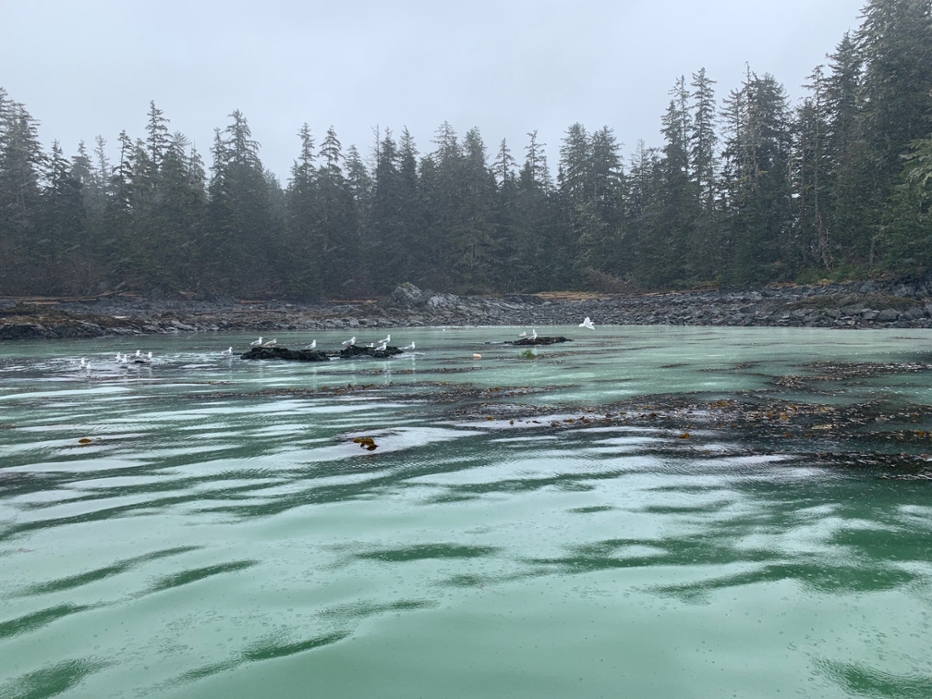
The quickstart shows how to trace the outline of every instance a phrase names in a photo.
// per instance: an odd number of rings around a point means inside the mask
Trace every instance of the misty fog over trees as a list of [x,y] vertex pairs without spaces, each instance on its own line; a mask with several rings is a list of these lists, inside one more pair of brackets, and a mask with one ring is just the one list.
[[67,157],[56,142],[45,148],[38,140],[36,119],[0,87],[0,294],[94,294],[112,290],[312,299],[383,294],[405,281],[439,290],[478,292],[687,288],[714,283],[745,285],[918,272],[932,267],[932,4],[927,0],[872,0],[864,9],[858,31],[843,36],[824,64],[812,70],[804,100],[792,105],[777,78],[748,69],[740,88],[717,96],[713,77],[702,69],[673,81],[668,109],[661,117],[663,147],[636,146],[626,154],[612,129],[571,125],[561,137],[558,163],[547,163],[541,134],[531,131],[525,144],[487,144],[476,128],[458,135],[448,123],[441,125],[427,151],[420,151],[408,131],[381,130],[366,152],[342,145],[334,129],[314,135],[305,124],[297,134],[294,162],[285,185],[264,168],[245,115],[236,110],[216,133],[208,154],[200,154],[152,102],[144,138],[121,132],[113,144],[99,136]]

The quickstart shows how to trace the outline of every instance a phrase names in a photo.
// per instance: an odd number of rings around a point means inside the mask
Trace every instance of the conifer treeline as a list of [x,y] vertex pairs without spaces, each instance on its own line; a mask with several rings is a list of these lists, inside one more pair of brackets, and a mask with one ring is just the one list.
[[612,129],[591,131],[576,123],[563,136],[555,176],[534,131],[518,163],[505,141],[490,155],[477,128],[459,137],[448,124],[441,125],[429,153],[419,153],[409,133],[382,132],[365,159],[354,146],[344,151],[332,127],[318,144],[306,125],[300,129],[298,154],[284,188],[262,164],[246,119],[238,110],[214,136],[209,174],[200,155],[152,102],[144,140],[120,134],[114,163],[102,136],[67,160],[56,141],[46,153],[37,138],[37,122],[0,87],[0,294],[78,294],[117,289],[306,299],[385,293],[404,280],[436,289],[476,292],[557,289],[677,288],[712,282],[748,285],[784,280],[857,277],[932,268],[932,4],[927,0],[870,0],[857,33],[844,36],[827,63],[813,71],[802,103],[792,106],[777,79],[748,70],[741,86],[719,101],[704,70],[676,81],[662,122],[663,148],[639,146],[625,164]]

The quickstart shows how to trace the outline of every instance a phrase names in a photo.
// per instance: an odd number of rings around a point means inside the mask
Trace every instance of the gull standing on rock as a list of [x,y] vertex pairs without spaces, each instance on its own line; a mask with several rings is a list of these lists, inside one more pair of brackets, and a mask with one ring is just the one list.
[[261,336],[256,340],[252,341],[249,346],[252,347],[257,347],[262,346],[263,342],[263,337]]
[[278,344],[276,339],[273,339],[261,345],[261,347],[265,348],[269,348],[273,347]]
[[594,325],[587,315],[582,323],[580,323],[578,327],[584,327],[590,330],[594,330],[595,329]]
[[532,333],[529,337],[528,339],[535,342],[538,336],[536,332],[536,329],[532,329]]
[[354,345],[355,345],[356,339],[354,335],[351,339],[342,342],[343,347],[350,347]]
[[307,350],[312,350],[316,349],[317,344],[315,339],[308,345],[303,349]]

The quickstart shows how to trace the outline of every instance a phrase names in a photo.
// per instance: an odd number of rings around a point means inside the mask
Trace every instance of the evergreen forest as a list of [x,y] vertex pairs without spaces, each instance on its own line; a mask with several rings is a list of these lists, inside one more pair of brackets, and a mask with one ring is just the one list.
[[438,128],[428,152],[420,151],[407,130],[378,132],[371,149],[344,148],[333,128],[317,136],[305,125],[297,132],[295,160],[284,186],[263,164],[245,115],[235,110],[216,134],[206,160],[153,102],[142,139],[121,132],[112,144],[100,136],[66,157],[58,143],[40,144],[37,119],[0,87],[0,295],[83,295],[115,291],[294,299],[351,298],[383,294],[406,280],[431,289],[464,293],[694,288],[717,285],[743,286],[920,273],[932,268],[932,5],[931,0],[870,0],[862,12],[858,29],[846,35],[807,80],[805,97],[793,105],[777,78],[748,69],[739,88],[717,96],[714,79],[703,69],[673,81],[669,105],[661,117],[662,147],[649,149],[641,142],[627,155],[612,129],[571,125],[562,136],[557,164],[548,163],[537,131],[515,152],[509,144],[487,145],[476,128],[459,135],[447,122]]

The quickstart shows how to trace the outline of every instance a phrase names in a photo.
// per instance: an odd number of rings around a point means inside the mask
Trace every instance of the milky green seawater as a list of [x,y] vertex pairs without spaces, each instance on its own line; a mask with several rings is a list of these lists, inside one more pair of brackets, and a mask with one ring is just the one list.
[[[726,397],[740,391],[774,391],[772,376],[805,373],[809,362],[930,361],[932,333],[916,330],[840,332],[801,329],[615,328],[540,330],[575,337],[575,342],[536,350],[537,360],[521,359],[519,348],[483,343],[515,337],[515,328],[392,330],[399,346],[415,339],[418,354],[394,359],[318,364],[254,363],[219,355],[230,344],[243,349],[250,337],[223,335],[0,345],[0,697],[513,697],[517,698],[932,697],[932,482],[879,479],[876,473],[829,468],[814,455],[751,452],[730,433],[703,435],[711,450],[691,449],[670,432],[599,423],[556,431],[543,424],[480,419],[475,406],[465,415],[449,390],[455,386],[545,388],[498,399],[567,414],[636,396],[690,392]],[[835,381],[827,393],[797,397],[807,401],[932,403],[930,373]],[[138,348],[155,353],[150,367],[120,369],[112,355]],[[318,333],[318,346],[335,349],[346,334]],[[278,335],[279,345],[302,346],[312,337]],[[372,435],[379,448],[370,453],[351,440]],[[356,330],[361,343],[381,336]],[[350,385],[368,390],[321,391]]]

